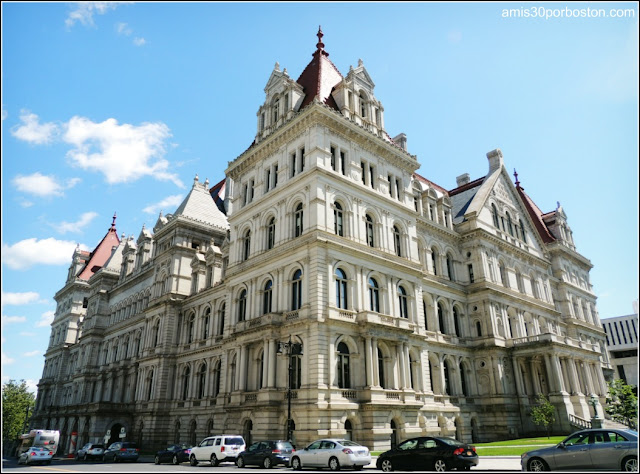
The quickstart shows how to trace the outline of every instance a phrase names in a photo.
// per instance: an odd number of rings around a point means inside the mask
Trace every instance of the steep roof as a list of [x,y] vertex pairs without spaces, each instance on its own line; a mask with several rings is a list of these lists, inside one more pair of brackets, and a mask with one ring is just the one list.
[[220,211],[208,189],[209,181],[207,180],[201,185],[196,174],[192,188],[187,196],[173,214],[174,218],[180,216],[184,217],[223,229],[228,229],[228,223],[225,215]]
[[322,41],[323,34],[320,27],[317,34],[318,38],[317,49],[312,55],[313,59],[303,71],[296,82],[302,86],[305,93],[305,97],[299,109],[301,109],[308,105],[316,98],[321,102],[336,110],[340,110],[337,105],[331,94],[333,88],[343,80],[343,76],[332,62],[328,59],[329,53],[324,50],[324,45]]
[[118,237],[115,225],[116,215],[114,214],[112,223],[106,235],[90,255],[88,261],[76,277],[85,280],[89,280],[91,276],[103,266],[111,256],[113,248],[119,245],[120,241]]
[[222,180],[210,188],[209,192],[211,195],[219,210],[226,215],[226,211],[224,205],[226,185],[226,178],[223,178]]
[[542,212],[529,196],[525,193],[519,182],[516,182],[516,189],[526,208],[540,236],[545,243],[550,243],[556,240],[553,236],[544,222],[543,215],[547,215],[551,213],[542,214]]

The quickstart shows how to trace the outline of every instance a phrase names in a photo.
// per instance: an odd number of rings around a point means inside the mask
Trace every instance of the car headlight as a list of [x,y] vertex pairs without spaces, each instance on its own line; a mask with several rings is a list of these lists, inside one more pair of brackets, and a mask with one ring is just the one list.
[[526,458],[529,454],[530,453],[526,452],[521,455],[521,459],[522,459]]

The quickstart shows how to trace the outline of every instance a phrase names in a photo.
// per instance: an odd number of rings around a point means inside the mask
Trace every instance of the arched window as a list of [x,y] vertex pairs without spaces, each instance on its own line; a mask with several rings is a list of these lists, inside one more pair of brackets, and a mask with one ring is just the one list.
[[369,290],[370,310],[374,312],[380,312],[380,308],[379,289],[377,282],[374,278],[369,278]]
[[335,270],[336,288],[336,307],[342,309],[348,309],[347,284],[347,277],[345,273],[342,269],[338,268]]
[[291,356],[292,370],[291,389],[299,389],[301,386],[302,362],[302,355],[298,354]]
[[226,305],[227,304],[223,303],[220,308],[218,314],[219,314],[218,331],[218,335],[222,335],[224,331]]
[[521,233],[522,242],[527,243],[527,239],[526,234],[525,227],[523,222],[521,218],[519,221]]
[[279,98],[276,98],[273,103],[273,124],[275,125],[278,120],[279,116]]
[[334,230],[335,234],[340,236],[344,236],[343,215],[343,210],[341,205],[337,202],[334,202]]
[[183,376],[182,396],[182,400],[186,400],[188,395],[190,378],[190,367],[188,366],[184,369]]
[[302,281],[301,279],[302,275],[302,271],[298,269],[294,274],[292,279],[291,306],[291,310],[297,310],[301,308],[302,304]]
[[437,271],[438,263],[437,265],[438,259],[438,253],[435,247],[431,249],[432,257],[432,271],[434,275],[438,275],[438,269]]
[[456,306],[454,306],[453,309],[453,314],[454,324],[455,334],[457,337],[461,337],[460,326],[458,310]]
[[505,265],[502,263],[499,264],[499,269],[502,285],[507,288],[509,287],[508,282],[508,278]]
[[247,292],[243,289],[240,293],[238,300],[238,322],[244,321],[246,318],[246,298]]
[[452,254],[447,253],[446,258],[447,273],[448,277],[451,281],[454,281],[454,274],[453,259],[451,255]]
[[519,270],[517,270],[516,273],[516,278],[517,288],[519,292],[524,293],[524,288],[523,283],[522,276]]
[[243,260],[247,260],[249,257],[250,253],[251,231],[247,230],[244,235],[243,246]]
[[271,313],[272,309],[272,281],[268,280],[265,284],[264,288],[263,297],[263,314]]
[[194,445],[195,447],[197,440],[196,435],[196,431],[197,425],[195,420],[192,420],[190,424],[189,435],[189,441],[193,447]]
[[267,227],[267,249],[272,249],[274,245],[275,241],[275,219],[273,216],[269,221]]
[[205,395],[206,379],[206,365],[204,364],[203,363],[200,367],[198,375],[198,398],[202,399]]
[[495,204],[492,204],[491,206],[491,210],[494,226],[499,229],[500,228],[498,216],[498,212],[496,207]]
[[220,390],[221,368],[221,363],[218,359],[214,367],[213,376],[213,387],[212,394],[214,397],[218,396]]
[[384,357],[382,352],[380,348],[377,349],[378,365],[378,377],[380,385],[383,388],[387,388],[386,383],[385,377],[384,362]]
[[204,314],[203,318],[202,333],[202,338],[206,340],[209,336],[210,317],[211,309],[207,307]]
[[194,331],[195,325],[195,314],[191,314],[189,317],[187,324],[187,338],[186,343],[190,344],[191,343],[193,342]]
[[444,389],[445,395],[450,395],[452,394],[450,384],[450,379],[449,362],[446,360],[443,361],[444,383]]
[[394,242],[394,250],[396,255],[398,256],[402,256],[401,247],[401,235],[400,231],[397,226],[393,226]]
[[423,310],[424,320],[425,330],[429,330],[428,325],[427,306],[425,301],[424,300],[422,301],[423,305]]
[[366,220],[366,233],[367,243],[370,247],[374,247],[375,246],[374,235],[374,224],[373,220],[369,214],[367,214],[365,218]]
[[152,333],[153,335],[153,347],[157,347],[159,343],[160,334],[160,322],[158,319],[154,325]]
[[403,286],[398,286],[398,297],[400,313],[400,317],[408,319],[409,315],[408,312],[407,293]]
[[476,329],[477,335],[478,337],[482,337],[482,330],[481,323],[480,321],[476,321]]
[[443,307],[441,303],[438,303],[437,308],[437,312],[439,327],[439,331],[444,334],[445,332],[444,315],[444,311]]
[[296,208],[294,216],[294,237],[298,237],[302,234],[303,224],[303,208],[302,203],[299,203]]
[[366,118],[367,116],[367,112],[366,114],[367,107],[366,98],[364,94],[365,93],[360,92],[359,96],[360,102],[360,111],[361,117]]
[[153,391],[154,377],[154,372],[152,368],[149,373],[147,377],[147,400],[151,400]]
[[506,213],[507,221],[507,226],[509,234],[513,237],[514,233],[511,216],[510,215],[507,211]]
[[468,396],[469,394],[467,390],[466,376],[463,364],[461,363],[460,362],[459,368],[461,384],[462,393],[464,396]]
[[340,342],[337,347],[338,355],[338,384],[339,388],[350,388],[350,358],[348,346],[344,342]]

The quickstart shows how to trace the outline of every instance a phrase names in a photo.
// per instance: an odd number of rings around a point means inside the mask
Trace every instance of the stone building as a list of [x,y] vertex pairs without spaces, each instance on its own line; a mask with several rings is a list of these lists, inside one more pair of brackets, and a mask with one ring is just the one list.
[[[417,433],[450,435],[471,443],[538,432],[528,413],[537,393],[544,393],[558,409],[555,431],[568,431],[576,420],[592,418],[594,408],[587,402],[594,392],[603,403],[607,385],[602,372],[611,370],[590,279],[591,262],[577,252],[564,209],[542,212],[505,168],[500,149],[487,153],[488,174],[472,181],[467,173],[458,177],[456,187],[449,190],[418,174],[418,158],[407,151],[407,136],[386,133],[383,104],[374,94],[374,82],[361,61],[344,76],[329,59],[319,30],[315,53],[296,81],[276,64],[267,82],[265,102],[258,107],[255,141],[226,168],[224,179],[214,186],[195,178],[192,189],[174,213],[160,216],[152,230],[143,227],[138,237],[117,237],[115,221],[93,253],[75,252],[66,283],[55,296],[57,304],[32,426],[61,429],[63,450],[88,441],[113,441],[123,436],[150,451],[172,441],[196,443],[211,433],[238,432],[249,440],[286,437],[290,400],[293,439],[299,446],[323,436],[348,437],[378,451]],[[285,342],[302,345],[301,353],[287,353]]]
[[637,393],[638,377],[638,312],[624,316],[605,318],[601,321],[606,334],[606,344],[610,357],[610,361],[614,371],[613,378],[623,380],[626,384],[635,386]]

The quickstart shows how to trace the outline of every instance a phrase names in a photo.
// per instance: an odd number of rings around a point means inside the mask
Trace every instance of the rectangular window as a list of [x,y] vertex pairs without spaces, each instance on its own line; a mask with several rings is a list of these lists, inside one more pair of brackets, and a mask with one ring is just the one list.
[[296,173],[296,154],[294,151],[291,156],[291,177],[294,177]]
[[401,190],[400,179],[396,178],[396,198],[399,200],[401,200]]
[[252,179],[249,184],[249,202],[252,202],[254,197],[254,180]]
[[370,165],[369,168],[370,179],[370,183],[369,183],[372,188],[375,188],[375,167]]
[[305,165],[305,150],[303,147],[300,151],[300,172],[304,171]]
[[414,199],[414,208],[417,213],[419,209],[418,208],[418,197],[414,196],[413,201]]
[[361,164],[362,182],[364,184],[366,184],[366,179],[365,164],[362,160],[360,166]]
[[470,263],[468,266],[469,279],[470,283],[474,283],[474,276],[473,267]]
[[247,204],[248,194],[247,189],[247,185],[246,183],[243,187],[243,197],[242,195],[243,201],[243,205],[245,205]]
[[278,166],[276,163],[273,168],[273,187],[274,189],[277,185],[278,179]]
[[346,175],[346,155],[345,153],[341,151],[340,154],[340,163],[341,171],[342,175]]
[[393,180],[392,175],[389,174],[388,176],[389,186],[389,193],[390,197],[393,197],[393,184],[392,186]]
[[269,168],[265,170],[265,192],[267,192],[270,190],[271,172],[271,168],[270,170]]
[[330,148],[331,158],[331,166],[332,170],[336,171],[337,170],[336,155],[336,151],[334,147],[332,147]]

